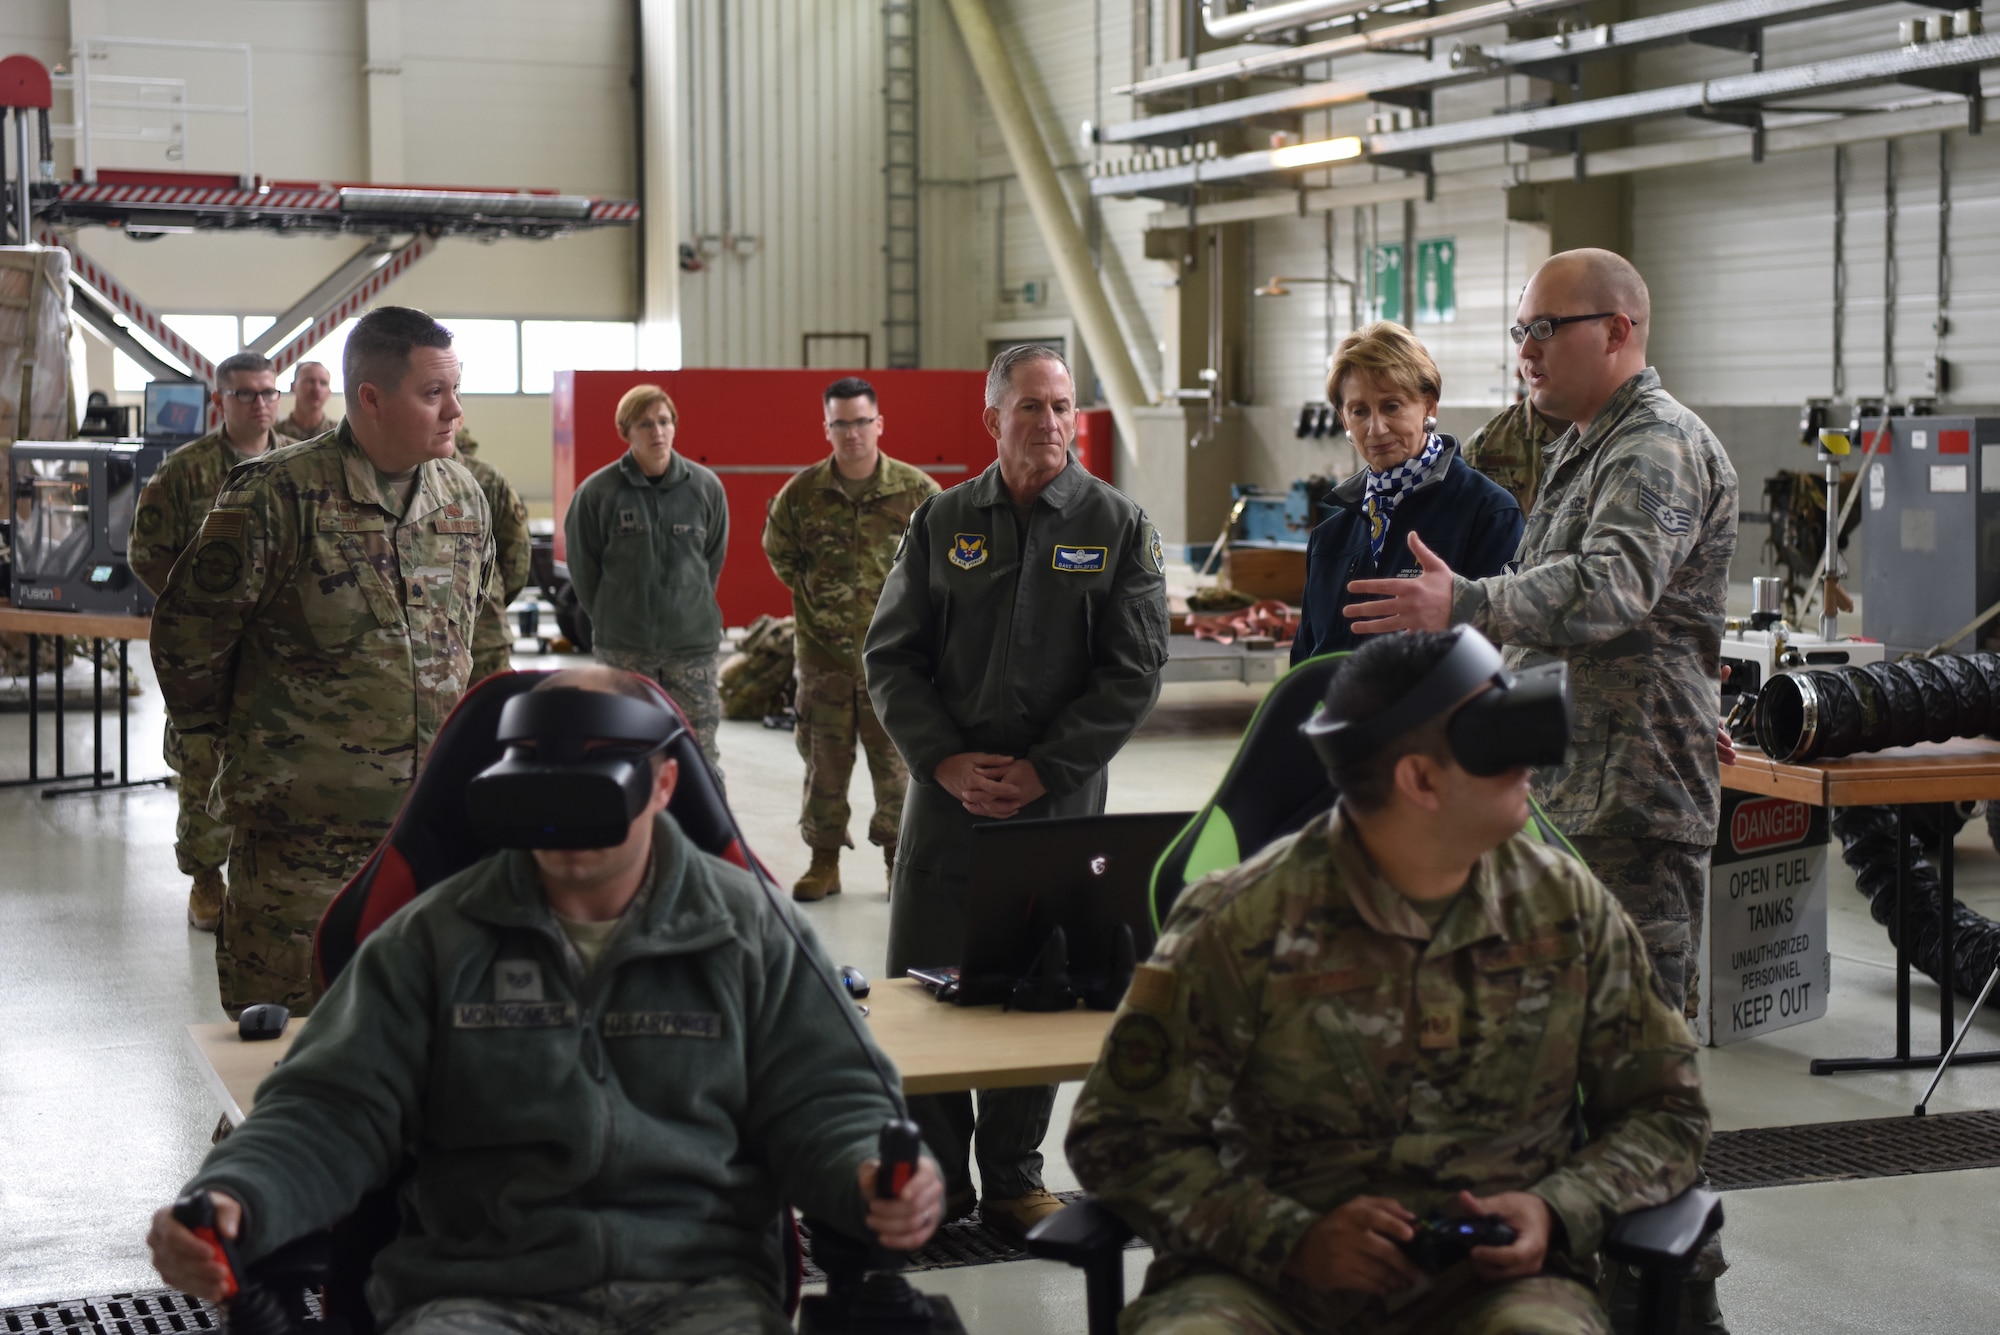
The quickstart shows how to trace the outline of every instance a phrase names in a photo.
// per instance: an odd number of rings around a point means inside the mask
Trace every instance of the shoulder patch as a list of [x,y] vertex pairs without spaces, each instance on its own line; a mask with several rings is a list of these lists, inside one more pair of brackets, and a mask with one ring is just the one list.
[[244,562],[241,552],[227,541],[210,541],[198,549],[191,570],[191,578],[198,589],[213,595],[225,594],[236,588],[242,581]]
[[205,516],[199,533],[200,537],[207,539],[235,539],[241,537],[246,527],[247,515],[243,509],[224,509],[218,505]]
[[1642,482],[1639,491],[1638,505],[1656,524],[1661,530],[1673,536],[1686,535],[1693,527],[1694,515],[1692,510],[1670,504],[1667,499]]
[[1119,1088],[1131,1093],[1144,1092],[1159,1084],[1166,1077],[1170,1063],[1171,1043],[1163,1026],[1153,1016],[1129,1012],[1119,1020],[1108,1035],[1103,1058],[1107,1073]]
[[1054,546],[1052,557],[1052,568],[1058,571],[1073,573],[1098,573],[1107,569],[1108,547],[1060,545]]
[[1155,965],[1141,964],[1136,968],[1125,998],[1126,1003],[1134,1009],[1160,1015],[1171,1014],[1177,995],[1177,978],[1173,971]]
[[1157,528],[1149,524],[1146,526],[1148,538],[1147,548],[1156,573],[1164,574],[1164,557],[1162,544]]

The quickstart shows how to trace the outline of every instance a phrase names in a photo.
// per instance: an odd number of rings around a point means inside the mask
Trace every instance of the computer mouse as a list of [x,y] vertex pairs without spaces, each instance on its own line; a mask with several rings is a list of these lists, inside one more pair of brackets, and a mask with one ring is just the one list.
[[276,1039],[283,1034],[289,1019],[289,1011],[284,1005],[276,1003],[258,1003],[244,1008],[239,1017],[239,1035],[245,1041],[259,1041]]
[[841,969],[841,980],[851,998],[858,999],[868,997],[870,990],[869,978],[852,965],[843,965]]

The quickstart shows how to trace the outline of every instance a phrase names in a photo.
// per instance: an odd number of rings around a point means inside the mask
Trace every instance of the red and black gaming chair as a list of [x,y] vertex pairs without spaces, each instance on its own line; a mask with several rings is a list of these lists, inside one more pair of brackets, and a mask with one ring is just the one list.
[[[511,672],[492,675],[471,689],[445,721],[390,833],[360,871],[341,889],[324,913],[315,934],[314,965],[319,987],[329,986],[371,932],[422,892],[495,851],[475,831],[467,813],[465,795],[474,776],[501,758],[504,747],[494,739],[503,705],[552,674],[544,672]],[[679,763],[680,779],[668,809],[695,847],[751,871],[750,853],[737,841],[720,786],[691,730],[684,730],[664,752]],[[663,704],[680,716],[678,707],[657,683],[650,683]]]
[[[505,748],[495,738],[503,705],[553,674],[545,672],[495,673],[471,689],[445,720],[387,838],[326,909],[315,933],[314,968],[322,991],[346,967],[368,935],[418,895],[495,851],[473,830],[465,797],[473,777],[500,758]],[[324,1288],[324,1311],[351,1335],[373,1335],[374,1325],[364,1292],[371,1258],[395,1236],[400,1226],[399,1180],[370,1194],[330,1232],[287,1245],[251,1270],[274,1289]],[[749,871],[753,857],[738,839],[718,781],[691,730],[684,729],[663,752],[679,764],[679,782],[667,809],[694,846]],[[786,1255],[786,1309],[796,1311],[804,1271],[797,1231],[788,1210],[780,1226]],[[664,689],[650,682],[662,703],[686,720]]]

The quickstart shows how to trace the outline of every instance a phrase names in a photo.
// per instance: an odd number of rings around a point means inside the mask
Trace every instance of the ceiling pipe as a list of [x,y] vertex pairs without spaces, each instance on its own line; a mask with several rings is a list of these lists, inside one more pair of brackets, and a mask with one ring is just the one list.
[[1499,0],[1452,14],[1434,16],[1274,52],[1267,52],[1114,87],[1113,93],[1144,97],[1255,76],[1353,53],[1395,47],[1557,9],[1573,8],[1580,0]]
[[1377,7],[1381,0],[1299,0],[1257,7],[1233,14],[1226,12],[1227,0],[1206,0],[1202,7],[1202,24],[1210,37],[1220,40],[1233,40],[1299,27],[1304,25],[1357,14]]
[[1119,476],[1130,478],[1137,473],[1138,410],[1148,400],[1076,220],[1003,43],[983,0],[951,0],[951,7],[987,101],[992,108],[1022,188],[1072,306],[1083,342],[1111,407],[1120,440]]

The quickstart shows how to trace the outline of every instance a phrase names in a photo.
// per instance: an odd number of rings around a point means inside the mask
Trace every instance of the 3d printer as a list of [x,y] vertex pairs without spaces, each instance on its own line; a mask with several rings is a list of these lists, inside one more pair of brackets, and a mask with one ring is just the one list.
[[128,543],[138,496],[168,450],[164,445],[127,440],[106,442],[17,442],[11,447],[10,470],[12,562],[11,595],[15,607],[132,615],[149,615],[156,600],[130,569]]

